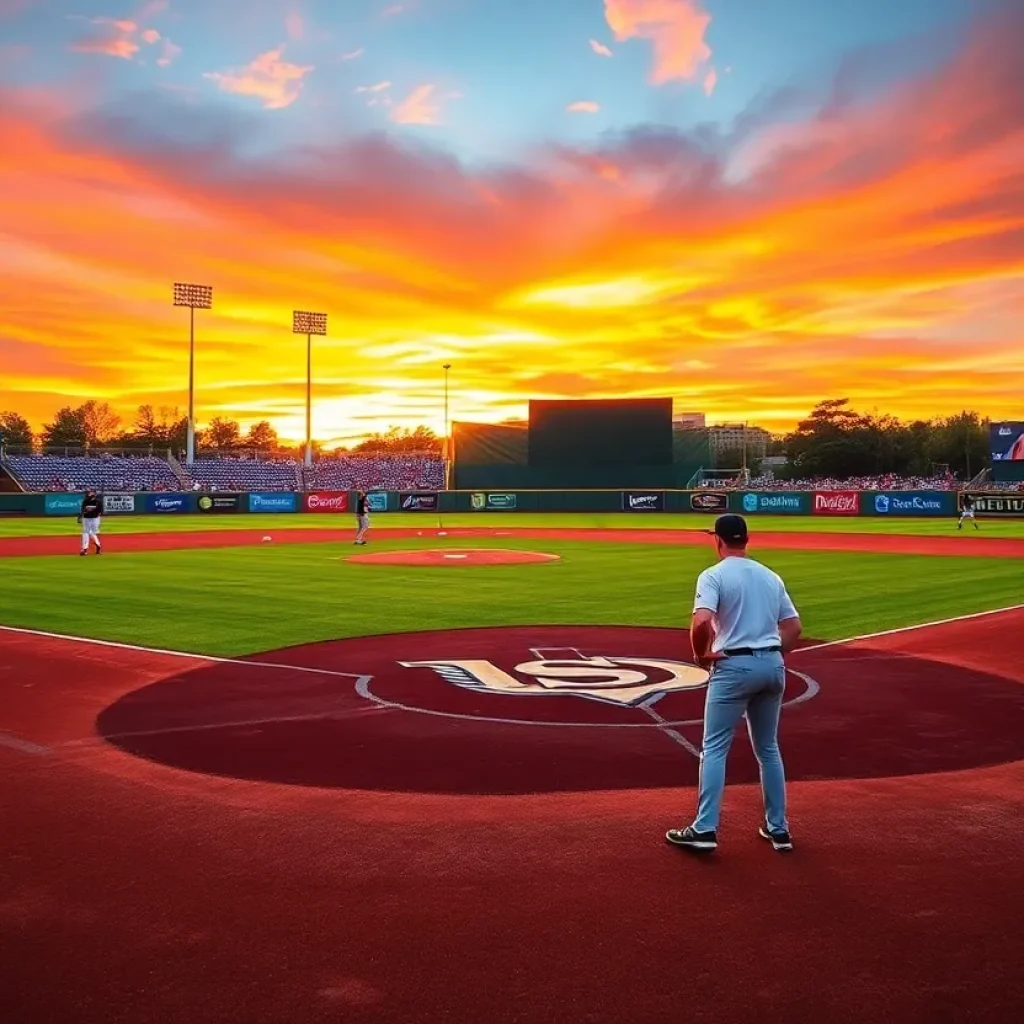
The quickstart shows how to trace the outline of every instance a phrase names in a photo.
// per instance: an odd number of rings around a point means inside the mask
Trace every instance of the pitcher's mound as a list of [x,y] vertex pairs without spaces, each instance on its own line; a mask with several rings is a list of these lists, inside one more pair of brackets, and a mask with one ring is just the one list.
[[545,553],[504,549],[429,549],[420,550],[390,551],[355,554],[346,558],[348,562],[399,565],[459,567],[486,565],[515,565],[558,561],[561,556]]

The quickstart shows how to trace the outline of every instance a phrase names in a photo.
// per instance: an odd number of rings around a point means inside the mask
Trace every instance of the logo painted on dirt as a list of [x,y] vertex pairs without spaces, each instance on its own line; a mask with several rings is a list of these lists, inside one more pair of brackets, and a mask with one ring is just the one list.
[[691,664],[671,659],[626,657],[587,656],[575,649],[551,652],[562,656],[548,657],[546,649],[531,650],[533,658],[515,665],[511,672],[506,672],[489,660],[479,659],[398,662],[403,668],[430,668],[447,682],[466,689],[518,696],[572,696],[627,707],[634,706],[656,695],[663,695],[673,691],[696,689],[706,685],[709,677],[707,672]]
[[[283,784],[401,792],[514,794],[674,787],[696,784],[707,686],[692,661],[686,630],[653,627],[536,625],[366,636],[271,651],[222,663],[174,662],[177,672],[119,697],[98,715],[95,731],[120,751],[178,769]],[[786,676],[781,738],[788,776],[792,781],[914,775],[964,770],[1024,759],[1024,689],[1018,681],[917,656],[888,638],[856,646],[812,649],[791,656]],[[729,780],[757,784],[758,767],[742,727],[730,759]]]

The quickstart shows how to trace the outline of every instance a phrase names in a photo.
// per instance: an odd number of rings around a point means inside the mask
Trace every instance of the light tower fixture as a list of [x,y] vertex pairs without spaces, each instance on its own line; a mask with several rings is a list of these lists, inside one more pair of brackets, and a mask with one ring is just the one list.
[[311,369],[311,339],[313,335],[325,336],[327,332],[327,313],[295,310],[293,314],[292,333],[297,334],[305,334],[307,338],[307,379],[306,402],[306,448],[304,462],[307,468],[312,466],[312,438],[311,405],[312,380]]
[[189,376],[187,442],[186,463],[190,466],[194,463],[195,449],[194,386],[194,351],[195,347],[194,328],[194,314],[196,309],[212,309],[212,286],[198,284],[175,282],[173,286],[173,306],[187,307],[190,311]]

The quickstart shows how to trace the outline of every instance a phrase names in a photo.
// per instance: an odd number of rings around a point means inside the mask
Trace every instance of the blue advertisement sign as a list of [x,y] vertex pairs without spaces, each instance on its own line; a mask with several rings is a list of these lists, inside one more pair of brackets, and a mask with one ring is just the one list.
[[48,515],[79,515],[83,501],[83,495],[71,493],[51,493],[45,495],[44,512]]
[[190,495],[180,494],[147,493],[144,497],[144,512],[157,514],[176,513],[182,513],[190,511]]
[[876,515],[885,516],[931,516],[953,515],[956,510],[956,495],[952,492],[911,492],[881,492],[874,495],[871,507]]
[[249,498],[249,512],[287,513],[296,512],[298,506],[296,494],[283,492],[270,492],[266,493],[250,493]]
[[372,512],[387,512],[388,496],[386,492],[371,492],[366,495],[369,510]]
[[758,513],[779,514],[809,514],[810,510],[809,494],[801,492],[745,492],[742,497],[742,512],[750,514]]

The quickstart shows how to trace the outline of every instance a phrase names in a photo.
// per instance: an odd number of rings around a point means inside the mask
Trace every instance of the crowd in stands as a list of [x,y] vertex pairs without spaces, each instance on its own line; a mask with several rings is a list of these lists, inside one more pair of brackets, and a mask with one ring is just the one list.
[[46,492],[80,492],[90,488],[109,491],[176,491],[181,489],[181,481],[166,460],[151,456],[126,458],[118,456],[83,457],[28,455],[13,455],[6,458],[6,464],[27,490]]
[[270,460],[219,458],[200,458],[185,469],[193,491],[238,491],[242,492],[297,491],[303,489],[299,464],[293,460]]
[[746,483],[737,480],[721,481],[721,486],[730,489],[786,491],[932,491],[957,490],[965,485],[951,475],[924,477],[900,477],[893,474],[874,476],[862,476],[847,478],[833,478],[782,480],[769,475],[752,478]]
[[97,456],[12,455],[6,458],[6,464],[26,490],[41,492],[76,492],[91,488],[112,492],[174,491],[191,490],[204,492],[334,490],[438,490],[444,487],[444,465],[437,456],[377,457],[325,457],[308,469],[295,460],[243,458],[198,458],[190,467],[182,466],[180,476],[165,459],[149,456],[128,458],[104,454]]
[[401,491],[412,490],[438,490],[444,487],[444,463],[436,456],[392,458],[324,458],[303,472],[307,490],[341,490],[352,489]]
[[[180,491],[212,491],[391,490],[438,490],[444,488],[444,464],[437,456],[370,457],[324,456],[308,469],[295,460],[244,458],[201,458],[178,471],[166,460],[153,456],[127,457],[105,454],[88,457],[33,455],[7,455],[5,464],[28,491],[79,492],[91,487],[111,492]],[[783,480],[769,474],[755,478],[703,479],[700,487],[729,490],[816,491],[916,491],[957,490],[965,485],[952,476],[900,477],[889,475],[842,478]],[[996,483],[990,481],[980,485],[981,490],[1024,491],[1024,482]]]

